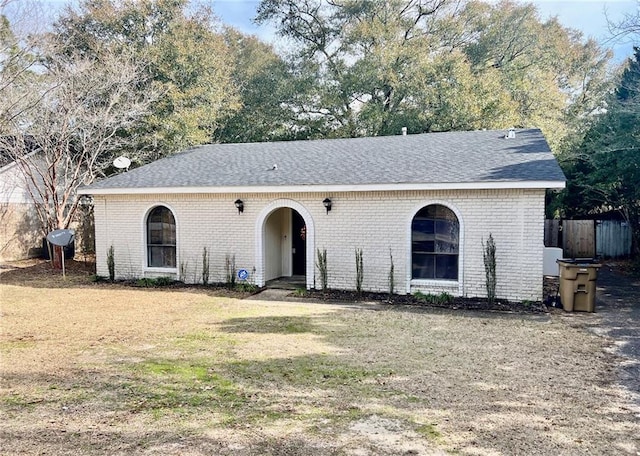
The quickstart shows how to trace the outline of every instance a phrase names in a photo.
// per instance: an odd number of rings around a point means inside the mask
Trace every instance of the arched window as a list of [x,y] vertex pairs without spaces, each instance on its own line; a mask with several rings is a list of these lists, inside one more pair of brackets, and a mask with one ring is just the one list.
[[459,239],[459,222],[453,211],[442,205],[435,204],[424,207],[414,217],[412,223],[412,279],[427,279],[458,280]]
[[156,206],[149,214],[147,220],[147,267],[172,268],[176,268],[176,226],[175,219],[171,210],[164,206]]

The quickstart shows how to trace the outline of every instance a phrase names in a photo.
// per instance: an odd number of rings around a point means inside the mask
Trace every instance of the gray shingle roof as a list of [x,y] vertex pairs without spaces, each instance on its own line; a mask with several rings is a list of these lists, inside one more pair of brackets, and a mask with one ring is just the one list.
[[544,137],[539,129],[516,130],[516,138],[505,139],[505,131],[481,131],[436,133],[396,136],[241,144],[217,144],[200,146],[93,184],[83,191],[105,189],[184,188],[187,192],[189,187],[222,187],[340,185],[410,184],[546,181],[564,182],[565,178]]

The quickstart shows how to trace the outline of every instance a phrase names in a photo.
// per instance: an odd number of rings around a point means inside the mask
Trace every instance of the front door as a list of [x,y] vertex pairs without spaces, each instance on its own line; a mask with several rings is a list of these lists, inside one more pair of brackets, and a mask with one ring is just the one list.
[[302,217],[297,211],[293,210],[292,211],[292,275],[306,275],[306,226]]

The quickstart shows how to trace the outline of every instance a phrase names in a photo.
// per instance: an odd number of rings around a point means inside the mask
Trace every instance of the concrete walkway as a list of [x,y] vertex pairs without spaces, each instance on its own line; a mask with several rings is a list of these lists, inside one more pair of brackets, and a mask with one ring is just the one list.
[[621,384],[630,391],[631,400],[640,407],[640,279],[630,277],[619,272],[615,268],[605,264],[600,270],[597,282],[596,307],[596,319],[593,324],[587,326],[598,334],[610,337],[615,341],[613,352],[622,357],[620,376]]

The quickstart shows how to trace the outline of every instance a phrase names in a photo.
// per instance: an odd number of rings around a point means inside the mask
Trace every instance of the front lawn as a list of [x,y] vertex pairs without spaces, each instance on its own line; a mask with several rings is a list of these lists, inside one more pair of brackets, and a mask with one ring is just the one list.
[[0,454],[25,454],[326,455],[471,454],[637,454],[640,423],[626,407],[622,393],[613,385],[614,363],[603,350],[607,340],[592,335],[557,315],[478,313],[401,307],[359,306],[241,300],[211,296],[200,290],[131,289],[118,285],[93,284],[79,276],[62,286],[3,280],[0,274],[1,312],[0,352],[2,367]]

